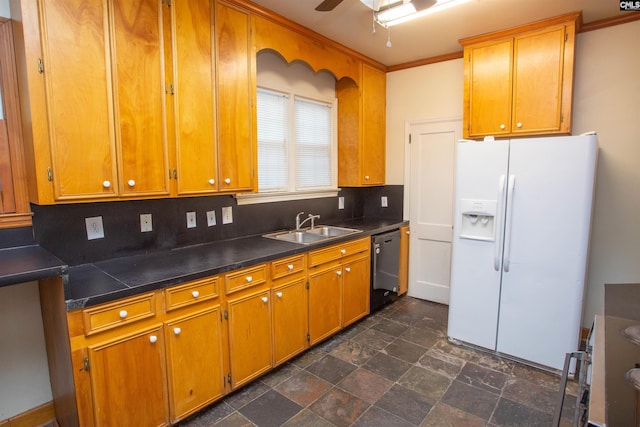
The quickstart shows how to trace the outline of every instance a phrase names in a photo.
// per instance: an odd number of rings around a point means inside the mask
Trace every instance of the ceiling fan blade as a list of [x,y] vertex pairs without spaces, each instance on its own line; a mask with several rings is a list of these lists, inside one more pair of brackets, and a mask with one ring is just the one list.
[[317,11],[331,11],[343,1],[344,0],[324,0],[323,2],[318,5],[315,9]]

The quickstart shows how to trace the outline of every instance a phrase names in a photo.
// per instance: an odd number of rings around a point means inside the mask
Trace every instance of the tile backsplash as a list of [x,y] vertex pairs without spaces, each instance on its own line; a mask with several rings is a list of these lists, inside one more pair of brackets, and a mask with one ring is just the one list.
[[[295,215],[300,211],[321,215],[320,222],[364,217],[402,220],[403,186],[386,186],[368,188],[343,188],[337,197],[246,205],[239,206],[233,196],[227,195],[203,197],[69,204],[45,206],[33,205],[33,232],[36,242],[70,265],[76,265],[124,256],[258,234],[295,227]],[[88,241],[85,218],[102,217],[104,237]],[[141,232],[140,214],[151,214],[151,232]],[[231,207],[233,223],[223,224],[223,208]],[[207,214],[210,210],[215,212],[216,226],[207,226]],[[195,212],[195,227],[187,228],[187,212]],[[344,209],[338,209],[338,197],[345,197]],[[387,207],[381,207],[381,197],[387,197]]]

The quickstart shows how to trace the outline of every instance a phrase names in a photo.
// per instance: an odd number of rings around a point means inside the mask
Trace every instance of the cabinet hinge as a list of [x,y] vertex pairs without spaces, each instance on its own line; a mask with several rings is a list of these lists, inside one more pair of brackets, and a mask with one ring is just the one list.
[[409,134],[409,144],[411,144],[412,140],[412,134]]
[[226,309],[224,312],[224,319],[228,320],[228,312]]
[[564,115],[565,114],[561,113],[560,118],[560,123],[563,123],[564,121]]
[[175,167],[173,170],[173,178],[176,179],[178,178],[177,170]]
[[88,357],[84,357],[83,360],[83,370],[88,371],[90,370],[90,363]]
[[311,334],[307,333],[307,341],[310,342],[310,335]]
[[230,372],[227,376],[227,380],[229,384],[231,384],[232,378]]
[[163,2],[161,3],[166,4],[167,7],[171,7],[171,0],[163,0]]
[[53,175],[51,167],[48,167],[47,170],[47,178],[49,182],[52,182],[53,180]]
[[38,58],[37,63],[38,69],[38,73],[42,74],[44,71],[44,64],[42,59],[40,58]]
[[567,42],[568,40],[568,38],[569,34],[567,33],[565,33],[564,41]]
[[309,289],[310,288],[310,284],[308,280],[306,283],[306,289]]

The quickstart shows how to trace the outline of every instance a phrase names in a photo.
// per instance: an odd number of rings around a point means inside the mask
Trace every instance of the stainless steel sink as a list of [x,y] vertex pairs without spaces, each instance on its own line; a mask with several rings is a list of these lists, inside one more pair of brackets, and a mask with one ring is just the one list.
[[275,232],[263,235],[263,237],[307,245],[355,233],[361,232],[361,230],[332,226],[320,225],[316,227],[299,230],[292,230]]

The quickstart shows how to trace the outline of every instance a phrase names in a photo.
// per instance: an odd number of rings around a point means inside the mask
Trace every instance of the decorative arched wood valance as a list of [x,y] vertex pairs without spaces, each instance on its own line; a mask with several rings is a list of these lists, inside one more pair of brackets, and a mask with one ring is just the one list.
[[262,17],[252,15],[252,22],[256,52],[266,49],[274,50],[290,63],[296,60],[304,61],[316,72],[323,70],[329,71],[339,80],[348,77],[359,86],[361,64],[359,60],[329,45],[305,36]]

